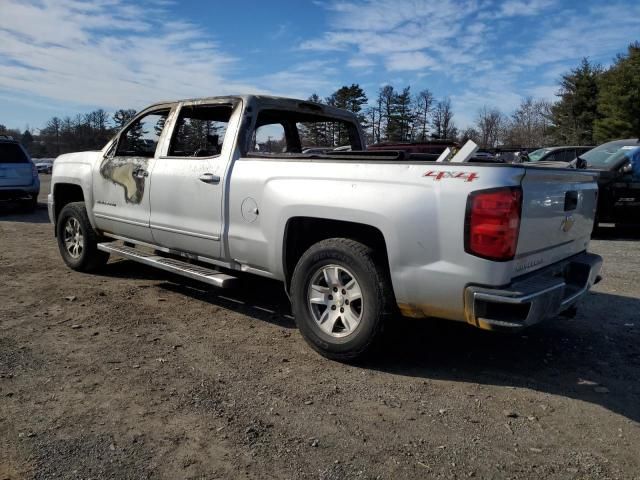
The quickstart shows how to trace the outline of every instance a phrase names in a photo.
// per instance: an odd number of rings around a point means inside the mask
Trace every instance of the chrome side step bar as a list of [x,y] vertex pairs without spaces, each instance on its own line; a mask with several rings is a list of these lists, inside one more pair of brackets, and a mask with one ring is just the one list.
[[228,288],[233,286],[237,280],[237,278],[219,271],[181,261],[171,258],[167,258],[151,254],[135,248],[107,243],[98,243],[97,248],[102,251],[160,269],[193,279],[221,288]]

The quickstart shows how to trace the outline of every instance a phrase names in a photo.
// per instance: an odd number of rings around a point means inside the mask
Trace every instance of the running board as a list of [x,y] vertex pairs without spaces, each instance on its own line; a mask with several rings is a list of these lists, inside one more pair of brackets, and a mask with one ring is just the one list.
[[97,248],[102,251],[147,265],[206,283],[221,288],[228,288],[233,286],[237,280],[237,278],[219,271],[181,261],[171,258],[167,258],[147,253],[139,249],[107,243],[98,243]]

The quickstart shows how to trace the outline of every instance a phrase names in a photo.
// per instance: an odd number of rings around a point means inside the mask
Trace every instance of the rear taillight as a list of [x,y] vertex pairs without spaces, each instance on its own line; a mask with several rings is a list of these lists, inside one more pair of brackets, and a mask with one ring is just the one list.
[[38,177],[38,171],[36,166],[33,162],[32,164],[32,176],[35,177],[33,178]]
[[468,199],[465,222],[465,251],[473,255],[493,260],[502,261],[512,260],[515,255],[519,231],[522,197],[522,189],[509,187],[475,192],[470,194]]

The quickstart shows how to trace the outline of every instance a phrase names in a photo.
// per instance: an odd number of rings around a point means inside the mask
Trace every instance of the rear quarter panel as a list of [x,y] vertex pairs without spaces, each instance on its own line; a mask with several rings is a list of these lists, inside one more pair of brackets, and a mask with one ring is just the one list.
[[[464,223],[467,196],[471,191],[499,186],[519,185],[524,169],[512,167],[485,167],[474,165],[395,163],[339,161],[317,161],[243,158],[235,162],[229,194],[229,219],[228,244],[231,257],[241,263],[266,272],[275,278],[284,279],[283,240],[288,219],[299,216],[342,220],[370,225],[380,230],[385,238],[396,302],[408,312],[413,309],[421,316],[430,315],[461,319],[463,310],[463,288],[467,281],[501,285],[510,272],[508,267],[471,256],[464,252]],[[242,206],[245,201],[255,202],[260,214],[251,222],[242,216]],[[425,176],[428,172],[445,172],[443,177]],[[471,181],[455,175],[476,173]]]

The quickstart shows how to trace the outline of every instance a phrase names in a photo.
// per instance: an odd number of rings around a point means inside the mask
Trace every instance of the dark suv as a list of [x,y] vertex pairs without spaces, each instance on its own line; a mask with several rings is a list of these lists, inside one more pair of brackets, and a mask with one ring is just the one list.
[[37,170],[29,155],[20,143],[7,136],[0,135],[0,200],[20,200],[25,201],[30,208],[35,209],[40,188],[40,183]]
[[613,141],[601,145],[581,155],[579,159],[585,168],[599,171],[599,193],[596,220],[596,227],[598,222],[622,224],[640,224],[640,139],[633,138]]

